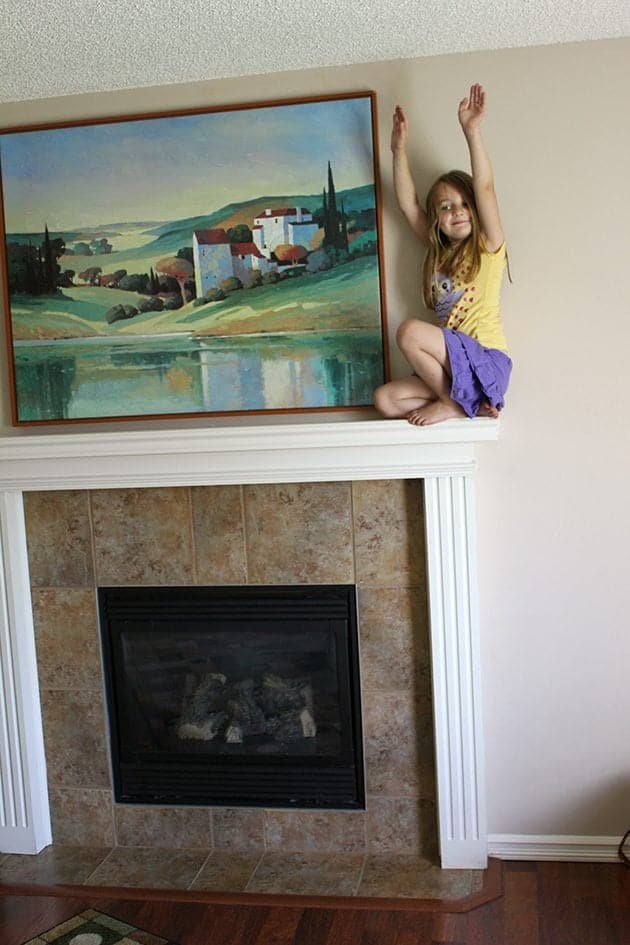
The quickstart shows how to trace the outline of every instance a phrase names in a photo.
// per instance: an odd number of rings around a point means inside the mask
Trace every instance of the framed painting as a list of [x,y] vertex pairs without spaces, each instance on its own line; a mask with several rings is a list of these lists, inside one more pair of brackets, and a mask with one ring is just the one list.
[[371,404],[374,389],[387,375],[374,92],[357,93],[12,129],[0,131],[2,222],[1,244],[13,417],[14,425],[156,417],[357,409]]

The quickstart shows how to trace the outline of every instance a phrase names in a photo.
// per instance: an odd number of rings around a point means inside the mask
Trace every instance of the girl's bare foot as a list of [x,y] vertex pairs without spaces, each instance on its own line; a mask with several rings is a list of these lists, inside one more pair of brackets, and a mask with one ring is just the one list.
[[499,418],[499,413],[498,409],[486,401],[481,404],[477,412],[477,416],[482,417],[489,417],[495,419]]
[[408,422],[414,425],[429,425],[449,419],[466,417],[465,411],[456,404],[443,402],[438,400],[432,402],[426,406],[413,410],[408,413],[406,418]]

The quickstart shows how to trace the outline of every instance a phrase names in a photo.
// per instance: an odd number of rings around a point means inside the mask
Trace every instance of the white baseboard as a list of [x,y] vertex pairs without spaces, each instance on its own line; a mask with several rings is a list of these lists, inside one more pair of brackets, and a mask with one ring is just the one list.
[[488,855],[507,860],[544,860],[586,862],[619,862],[618,849],[621,837],[553,835],[522,835],[492,834],[487,836],[488,848]]

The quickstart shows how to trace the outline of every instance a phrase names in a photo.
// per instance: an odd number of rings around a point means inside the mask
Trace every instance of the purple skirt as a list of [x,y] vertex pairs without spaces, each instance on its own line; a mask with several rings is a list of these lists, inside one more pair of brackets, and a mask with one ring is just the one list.
[[469,417],[475,417],[482,403],[486,401],[499,410],[504,407],[504,395],[507,389],[512,368],[512,361],[505,353],[497,349],[487,348],[463,332],[450,329],[443,328],[452,376],[451,398],[462,407]]

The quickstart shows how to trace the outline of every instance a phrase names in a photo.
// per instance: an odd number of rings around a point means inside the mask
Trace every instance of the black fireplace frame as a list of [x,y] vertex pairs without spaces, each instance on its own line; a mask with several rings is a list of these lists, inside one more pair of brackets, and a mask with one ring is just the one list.
[[[108,712],[113,787],[116,802],[126,804],[191,806],[266,807],[309,809],[365,809],[365,796],[356,585],[226,586],[99,587],[97,592],[105,687]],[[253,619],[263,629],[266,619],[279,619],[277,614],[298,620],[325,622],[334,636],[342,734],[339,752],[331,757],[325,755],[247,759],[249,771],[245,779],[237,758],[200,758],[200,754],[181,752],[175,758],[155,750],[142,756],[125,748],[125,723],[120,714],[115,691],[122,674],[121,636],[136,621],[159,631],[181,611],[188,622],[228,619],[231,612]],[[274,611],[271,617],[266,618],[266,604]],[[147,791],[147,779],[155,786]]]

